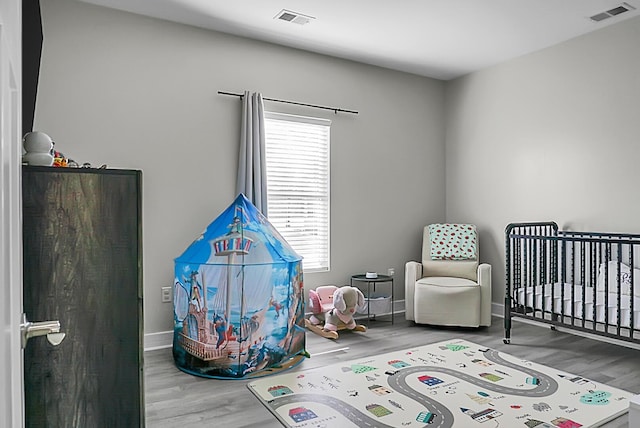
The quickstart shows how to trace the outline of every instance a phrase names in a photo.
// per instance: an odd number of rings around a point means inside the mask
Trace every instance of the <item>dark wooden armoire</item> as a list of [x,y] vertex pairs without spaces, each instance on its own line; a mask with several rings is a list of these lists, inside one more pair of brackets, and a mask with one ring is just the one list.
[[144,427],[142,281],[141,172],[134,170],[41,167],[23,166],[23,258],[24,310],[29,321],[59,320],[66,337],[60,345],[54,347],[42,336],[28,341],[24,355],[26,427],[127,427]]

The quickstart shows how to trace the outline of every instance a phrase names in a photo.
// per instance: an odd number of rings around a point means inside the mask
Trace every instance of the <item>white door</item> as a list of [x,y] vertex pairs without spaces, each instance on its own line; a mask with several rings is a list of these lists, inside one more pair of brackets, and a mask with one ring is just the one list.
[[0,0],[0,7],[0,330],[0,422],[1,427],[24,427],[23,404],[23,370],[20,331],[22,308],[22,286],[21,155],[21,33],[22,9],[21,0]]

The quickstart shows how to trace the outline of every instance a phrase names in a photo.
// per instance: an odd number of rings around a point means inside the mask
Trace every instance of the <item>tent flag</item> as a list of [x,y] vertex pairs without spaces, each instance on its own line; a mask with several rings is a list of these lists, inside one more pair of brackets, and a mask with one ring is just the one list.
[[174,296],[174,334],[173,349],[174,359],[179,369],[195,375],[216,378],[241,378],[249,375],[253,377],[275,366],[285,366],[293,357],[305,354],[304,303],[302,259],[260,212],[244,195],[240,194],[230,206],[211,223],[175,261]]

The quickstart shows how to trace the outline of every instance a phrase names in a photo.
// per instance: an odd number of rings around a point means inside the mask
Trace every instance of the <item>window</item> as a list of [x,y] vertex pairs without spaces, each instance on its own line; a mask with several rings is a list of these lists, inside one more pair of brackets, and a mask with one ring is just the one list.
[[266,159],[268,212],[269,221],[303,258],[303,267],[306,272],[329,270],[329,170],[330,124],[329,120],[265,112]]

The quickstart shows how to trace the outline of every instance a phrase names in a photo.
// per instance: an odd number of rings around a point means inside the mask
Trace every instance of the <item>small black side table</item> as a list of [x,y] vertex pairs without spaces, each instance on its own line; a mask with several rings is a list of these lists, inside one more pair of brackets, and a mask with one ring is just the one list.
[[353,286],[355,282],[361,282],[367,284],[367,293],[365,297],[368,299],[367,304],[367,328],[371,319],[370,306],[371,287],[373,283],[375,292],[375,285],[378,283],[391,283],[391,323],[394,324],[394,280],[392,276],[378,274],[376,278],[370,278],[366,277],[366,274],[355,274],[351,276],[350,285]]

